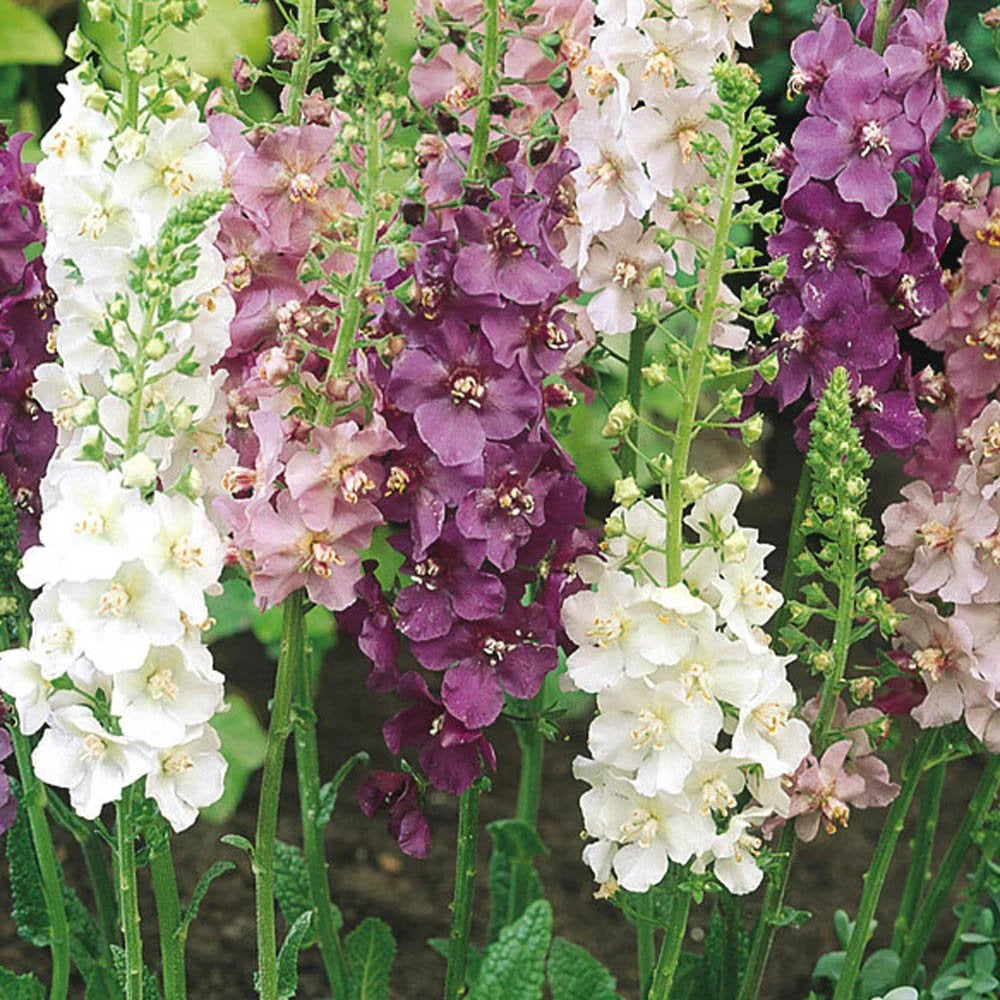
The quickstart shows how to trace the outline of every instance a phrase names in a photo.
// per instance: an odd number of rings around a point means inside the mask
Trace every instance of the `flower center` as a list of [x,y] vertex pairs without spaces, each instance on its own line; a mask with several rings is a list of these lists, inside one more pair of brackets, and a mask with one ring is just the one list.
[[587,172],[593,179],[590,186],[597,184],[607,189],[621,178],[622,170],[620,162],[608,151],[602,149],[600,161],[588,167]]
[[100,597],[96,612],[98,616],[110,616],[121,618],[125,613],[130,602],[130,596],[127,590],[120,583],[114,583]]
[[642,273],[639,263],[630,258],[622,256],[618,258],[615,267],[613,282],[619,285],[626,290],[630,288],[640,280]]
[[341,480],[341,492],[345,500],[352,504],[357,503],[364,494],[375,489],[375,482],[362,470],[352,467],[345,471]]
[[399,466],[393,465],[391,469],[386,481],[385,496],[390,496],[393,494],[404,494],[412,481],[412,475]]
[[294,203],[304,201],[311,203],[316,201],[318,192],[318,184],[309,173],[299,172],[291,180],[288,191],[290,200]]
[[702,122],[686,119],[681,119],[674,126],[671,136],[678,145],[680,149],[683,163],[689,163],[693,152],[693,144],[699,134]]
[[856,400],[859,407],[863,407],[871,409],[877,412],[882,412],[883,408],[883,404],[877,399],[877,392],[873,387],[867,384],[862,384],[857,391],[856,396]]
[[311,546],[311,553],[312,571],[318,576],[325,579],[331,577],[334,566],[343,566],[347,563],[327,541],[314,540]]
[[82,218],[78,231],[77,236],[90,236],[95,242],[106,232],[110,219],[110,212],[103,206],[95,206]]
[[616,83],[614,75],[610,70],[592,64],[586,67],[585,73],[589,80],[587,88],[589,96],[602,100],[614,91]]
[[493,250],[499,255],[517,257],[523,252],[524,246],[520,239],[514,226],[508,223],[504,223],[494,227],[491,231],[490,240]]
[[162,182],[173,197],[178,198],[193,191],[195,180],[194,175],[189,171],[183,168],[182,163],[178,160],[163,168],[160,173]]
[[702,663],[692,662],[685,667],[680,678],[686,701],[690,702],[696,692],[700,694],[704,700],[709,702],[713,700],[711,689],[710,677],[706,668]]
[[983,437],[982,445],[984,458],[991,458],[1000,451],[1000,421],[996,421],[987,428]]
[[859,131],[859,138],[860,148],[859,155],[864,158],[877,150],[890,155],[892,151],[888,136],[884,131],[881,123],[876,120],[870,120],[861,124]]
[[792,331],[781,333],[779,341],[782,346],[784,358],[787,358],[792,352],[799,353],[804,352],[808,338],[808,331],[801,325],[797,325]]
[[203,566],[202,550],[200,546],[196,546],[188,536],[183,536],[175,541],[171,549],[171,555],[174,562],[180,569],[185,570]]
[[643,808],[637,808],[632,813],[629,819],[621,825],[621,838],[623,843],[637,842],[643,848],[650,847],[657,833],[659,821],[651,812]]
[[954,529],[935,520],[931,520],[920,525],[917,529],[917,533],[923,540],[924,547],[931,549],[942,549],[950,547],[955,537]]
[[103,760],[107,752],[107,743],[95,734],[87,734],[82,741],[82,746],[81,757],[87,763],[95,763]]
[[838,250],[838,244],[834,235],[824,228],[820,227],[813,230],[813,242],[802,251],[803,268],[809,269],[817,260],[829,270],[833,270]]
[[174,681],[172,671],[166,667],[159,667],[147,678],[147,687],[151,698],[155,701],[165,700],[174,702],[179,694],[179,689]]
[[51,654],[70,649],[73,643],[74,633],[70,627],[62,623],[51,625],[44,631],[40,640],[42,648],[46,653]]
[[736,799],[728,785],[719,776],[714,776],[707,779],[702,783],[701,794],[701,804],[700,811],[706,815],[711,812],[716,812],[724,815],[737,805]]
[[648,749],[659,751],[663,750],[668,732],[667,723],[665,719],[655,711],[648,709],[642,709],[638,714],[639,725],[630,731],[630,735],[633,742],[633,749],[637,750]]
[[93,537],[103,534],[105,530],[105,521],[102,515],[96,510],[90,509],[85,512],[73,523],[73,533],[87,535]]
[[486,393],[486,386],[473,374],[456,374],[452,379],[450,392],[453,402],[457,405],[466,403],[476,409],[480,409]]
[[429,734],[433,737],[438,736],[443,729],[446,717],[444,712],[432,719],[429,729]]
[[668,49],[658,49],[647,58],[642,79],[647,80],[655,76],[660,78],[668,87],[674,74],[674,61]]
[[994,248],[1000,247],[1000,211],[994,211],[985,226],[976,230],[976,238],[981,242],[985,243]]
[[626,624],[618,614],[604,618],[596,616],[593,621],[593,627],[585,633],[588,637],[594,638],[599,648],[604,648],[617,641],[625,634]]
[[242,253],[227,261],[226,266],[225,279],[231,289],[238,291],[248,287],[252,279],[252,268],[248,257]]
[[435,591],[438,585],[436,581],[441,573],[441,568],[440,564],[430,557],[414,565],[414,579],[417,584],[423,586],[429,591]]
[[505,654],[516,647],[515,645],[491,636],[483,639],[482,649],[483,653],[492,665],[495,666],[502,662]]
[[189,754],[184,751],[178,750],[165,755],[162,760],[162,771],[167,774],[178,775],[193,768],[194,764]]
[[1000,357],[1000,316],[993,315],[982,328],[967,335],[966,342],[969,346],[980,346],[984,360],[993,361]]
[[921,672],[928,674],[934,682],[939,681],[949,665],[948,655],[941,647],[930,647],[916,651],[912,655],[913,661]]
[[755,708],[752,714],[768,732],[774,735],[788,723],[788,709],[778,702],[767,702]]
[[535,501],[531,494],[524,491],[518,486],[514,486],[501,492],[498,497],[498,505],[508,516],[513,517],[533,514],[535,507]]

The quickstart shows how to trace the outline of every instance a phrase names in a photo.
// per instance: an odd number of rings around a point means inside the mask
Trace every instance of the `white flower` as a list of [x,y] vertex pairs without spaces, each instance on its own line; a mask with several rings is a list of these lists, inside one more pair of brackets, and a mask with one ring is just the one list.
[[647,0],[597,0],[595,11],[596,15],[606,24],[626,24],[633,26],[639,23],[646,14]]
[[714,859],[714,872],[724,886],[736,895],[744,895],[754,891],[761,883],[763,874],[755,861],[762,845],[762,838],[750,832],[752,828],[760,825],[770,813],[767,809],[751,808],[730,817],[727,827],[715,837],[709,849],[692,866],[693,871],[701,874]]
[[715,631],[700,630],[686,653],[672,664],[661,666],[652,678],[655,682],[671,685],[680,697],[689,701],[699,698],[707,702],[718,700],[740,707],[748,703],[757,690],[760,683],[759,670],[752,669],[753,655],[744,642],[730,639]]
[[82,645],[75,631],[62,615],[59,606],[59,591],[57,587],[46,587],[31,604],[32,628],[28,649],[40,665],[44,677],[50,680],[75,671],[79,660],[83,657]]
[[156,802],[161,812],[177,833],[193,825],[197,818],[198,810],[214,803],[222,795],[227,764],[219,752],[220,742],[218,735],[210,726],[204,726],[196,735],[187,741],[171,748],[159,751],[146,779],[146,794]]
[[51,714],[48,699],[53,689],[50,681],[45,678],[39,665],[26,649],[14,648],[0,652],[0,689],[14,701],[21,731],[28,735],[35,733],[48,722]]
[[60,608],[65,618],[78,633],[85,653],[98,670],[109,675],[140,668],[153,645],[168,645],[180,639],[184,631],[179,609],[171,595],[139,560],[124,564],[112,578],[61,584]]
[[150,752],[140,744],[110,733],[102,727],[89,707],[76,704],[55,709],[51,726],[45,732],[33,752],[32,762],[39,779],[50,785],[69,789],[71,804],[76,812],[85,819],[96,819],[104,805],[119,799],[124,788],[130,785],[147,771],[151,763]]
[[672,5],[675,15],[690,19],[697,29],[705,34],[710,45],[723,44],[727,53],[731,53],[735,43],[744,47],[751,47],[753,42],[749,24],[754,15],[765,6],[764,0],[729,0],[721,4],[716,0],[674,0]]
[[713,746],[708,746],[698,761],[694,764],[684,784],[684,795],[693,810],[704,816],[725,816],[737,807],[737,797],[747,784],[742,768],[749,762],[728,751],[720,751]]
[[666,531],[665,509],[661,499],[645,497],[630,508],[616,507],[609,517],[618,520],[625,526],[623,534],[605,540],[602,544],[603,555],[583,555],[576,560],[577,575],[587,584],[595,584],[606,571],[634,567],[638,576],[660,586],[666,586],[666,557],[665,553]]
[[775,666],[764,674],[764,683],[752,700],[741,708],[738,724],[732,738],[732,753],[750,759],[761,767],[765,778],[776,778],[783,774],[792,774],[810,750],[809,727],[801,720],[790,717],[796,705],[795,691],[784,675],[784,663],[786,659],[769,655]]
[[110,708],[113,714],[119,717],[122,734],[130,739],[142,741],[154,747],[165,748],[182,742],[190,728],[208,722],[222,707],[224,677],[218,672],[206,679],[190,668],[180,647],[174,646],[153,647],[140,669],[117,673],[113,678]]

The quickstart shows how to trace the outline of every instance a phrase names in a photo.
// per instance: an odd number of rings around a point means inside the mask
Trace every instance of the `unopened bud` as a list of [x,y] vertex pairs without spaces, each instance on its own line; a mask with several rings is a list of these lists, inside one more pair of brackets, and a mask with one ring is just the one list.
[[602,430],[602,436],[610,438],[621,437],[636,420],[636,413],[630,401],[624,398],[614,405],[609,413],[607,420]]
[[629,476],[615,482],[613,494],[613,501],[618,504],[626,508],[633,506],[642,496],[642,491],[633,476]]
[[162,336],[157,335],[148,342],[145,349],[146,356],[151,360],[156,361],[162,359],[166,354],[168,349],[168,345]]
[[661,362],[653,362],[653,363],[641,369],[641,373],[647,384],[651,387],[655,387],[664,383],[667,379],[669,375],[669,370],[666,365]]
[[749,446],[760,439],[763,433],[764,423],[763,415],[758,413],[753,416],[743,423],[741,431],[742,441]]
[[121,468],[123,484],[127,487],[145,488],[153,484],[157,477],[157,465],[144,453],[140,452],[123,462]]
[[871,698],[877,686],[876,678],[870,677],[853,678],[849,683],[851,695],[854,701],[858,703],[867,700]]
[[689,474],[680,481],[682,491],[682,495],[687,502],[696,501],[703,495],[710,484],[709,480],[694,471]]
[[749,543],[746,536],[742,530],[737,529],[728,536],[724,541],[722,546],[723,558],[725,562],[740,562],[744,560],[748,551]]
[[126,55],[126,63],[130,71],[139,75],[143,75],[147,73],[152,63],[152,53],[142,45],[139,45],[128,51]]
[[750,459],[738,472],[736,476],[736,484],[746,492],[753,493],[758,487],[762,471],[760,466],[754,459]]
[[136,383],[134,376],[128,372],[119,372],[112,377],[110,383],[110,387],[113,393],[119,396],[125,397],[129,396],[135,391]]

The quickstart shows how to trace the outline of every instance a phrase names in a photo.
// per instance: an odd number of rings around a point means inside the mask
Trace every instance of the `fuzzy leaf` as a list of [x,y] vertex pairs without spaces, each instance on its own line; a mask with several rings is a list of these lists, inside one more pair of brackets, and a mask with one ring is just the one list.
[[[511,819],[492,822],[487,826],[493,845],[489,873],[489,888],[491,911],[487,940],[492,943],[498,939],[501,929],[520,917],[527,904],[541,897],[542,887],[533,863],[534,857],[547,853],[547,849],[535,830],[523,821]],[[513,895],[515,877],[520,879],[520,899],[514,900]]]
[[888,948],[875,950],[867,959],[862,967],[860,979],[860,988],[862,995],[871,996],[878,996],[891,989],[896,981],[896,975],[900,962],[900,956]]
[[296,922],[304,912],[312,910],[306,863],[301,851],[298,847],[279,840],[275,842],[274,871],[275,895],[283,914],[290,927]]
[[544,900],[537,900],[529,905],[520,918],[502,930],[498,940],[487,949],[479,975],[469,995],[469,1000],[541,1000],[545,977],[545,958],[549,948],[552,926],[552,912],[550,904]]
[[0,1000],[45,1000],[46,992],[42,983],[31,974],[18,975],[8,970],[0,968]]
[[584,949],[561,938],[556,938],[552,944],[547,966],[548,978],[553,1000],[621,1000],[616,990],[616,979],[600,962]]
[[390,975],[396,951],[396,944],[388,924],[378,918],[368,917],[344,938],[344,953],[349,975],[348,1000],[388,1000]]
[[[142,972],[142,992],[143,1000],[162,1000],[158,979],[145,965]],[[114,971],[119,983],[123,990],[126,988],[126,955],[124,949],[118,945],[113,944],[110,946]]]
[[21,787],[12,778],[11,787],[17,797],[19,806],[14,824],[7,832],[6,852],[9,865],[11,895],[13,904],[11,914],[16,924],[19,935],[36,947],[46,947],[50,939],[50,923],[45,907],[40,876],[32,842],[27,812],[22,805]]
[[276,1000],[293,1000],[298,988],[298,960],[300,949],[310,930],[313,915],[311,910],[301,914],[297,920],[291,925],[278,954],[278,979]]
[[234,863],[230,861],[216,861],[203,874],[194,888],[190,902],[184,910],[179,928],[184,934],[196,918],[201,903],[215,879],[236,868]]
[[332,779],[321,787],[319,795],[319,808],[317,818],[318,825],[322,828],[330,822],[340,788],[355,767],[359,765],[367,765],[370,756],[364,751],[358,751],[342,764]]

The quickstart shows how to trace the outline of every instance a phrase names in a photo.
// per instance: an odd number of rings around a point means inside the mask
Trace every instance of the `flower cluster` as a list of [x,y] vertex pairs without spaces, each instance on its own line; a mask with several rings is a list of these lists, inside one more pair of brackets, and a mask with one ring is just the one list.
[[25,553],[20,575],[25,586],[42,589],[31,605],[32,629],[29,647],[2,654],[0,686],[14,700],[23,733],[45,730],[32,755],[37,774],[46,783],[68,788],[74,810],[90,819],[137,779],[175,829],[185,829],[221,792],[225,765],[210,719],[222,707],[223,683],[200,636],[208,621],[205,594],[216,589],[225,550],[202,497],[221,491],[221,471],[232,463],[225,445],[221,376],[209,373],[228,346],[233,304],[223,285],[224,263],[214,246],[222,164],[193,105],[174,106],[171,116],[159,119],[147,104],[140,133],[86,64],[68,76],[60,118],[41,142],[46,158],[37,169],[48,228],[45,258],[50,283],[58,298],[58,327],[53,338],[61,362],[39,365],[32,395],[54,417],[59,443],[41,486],[43,505],[38,544]]
[[45,264],[40,256],[27,263],[25,253],[29,245],[45,242],[39,207],[41,190],[34,177],[32,165],[21,162],[21,153],[29,134],[22,133],[9,138],[0,124],[0,473],[6,480],[14,496],[19,515],[21,549],[37,541],[39,503],[38,486],[55,445],[55,430],[51,418],[39,408],[29,392],[36,366],[48,359],[48,337],[52,327],[53,294],[45,282]]
[[[798,441],[804,445],[817,398],[835,365],[846,365],[856,389],[857,418],[868,450],[906,453],[926,432],[909,360],[900,349],[899,336],[938,310],[946,300],[940,263],[951,229],[939,213],[943,202],[954,194],[945,186],[929,150],[948,113],[961,112],[965,104],[949,101],[941,79],[942,70],[962,70],[971,65],[963,49],[945,38],[946,0],[936,0],[918,9],[906,9],[892,26],[884,56],[857,42],[870,41],[872,14],[865,15],[857,34],[833,7],[823,6],[819,28],[800,35],[791,46],[794,67],[789,83],[789,95],[806,94],[806,113],[779,161],[790,175],[783,204],[784,226],[768,243],[772,256],[787,256],[787,273],[772,295],[781,371],[772,387],[758,386],[784,408],[803,396],[812,401],[798,419]],[[906,174],[907,197],[899,196],[897,174]]]
[[785,816],[790,805],[781,780],[794,773],[809,750],[809,727],[793,716],[797,697],[785,674],[790,657],[776,656],[761,628],[781,605],[782,598],[765,580],[764,560],[773,547],[760,543],[756,529],[741,528],[734,515],[742,492],[734,485],[720,485],[697,500],[685,519],[699,546],[680,583],[666,587],[664,510],[657,500],[644,500],[611,514],[612,528],[601,555],[578,559],[579,573],[595,589],[568,597],[563,610],[564,626],[577,647],[567,662],[568,678],[580,689],[596,693],[599,713],[589,728],[590,759],[578,758],[574,773],[592,786],[581,801],[587,834],[596,839],[583,852],[599,883],[614,879],[626,890],[642,892],[659,883],[672,862],[703,870],[713,862],[716,875],[734,893],[752,892],[763,877],[755,861],[761,840],[752,832],[776,811]]

